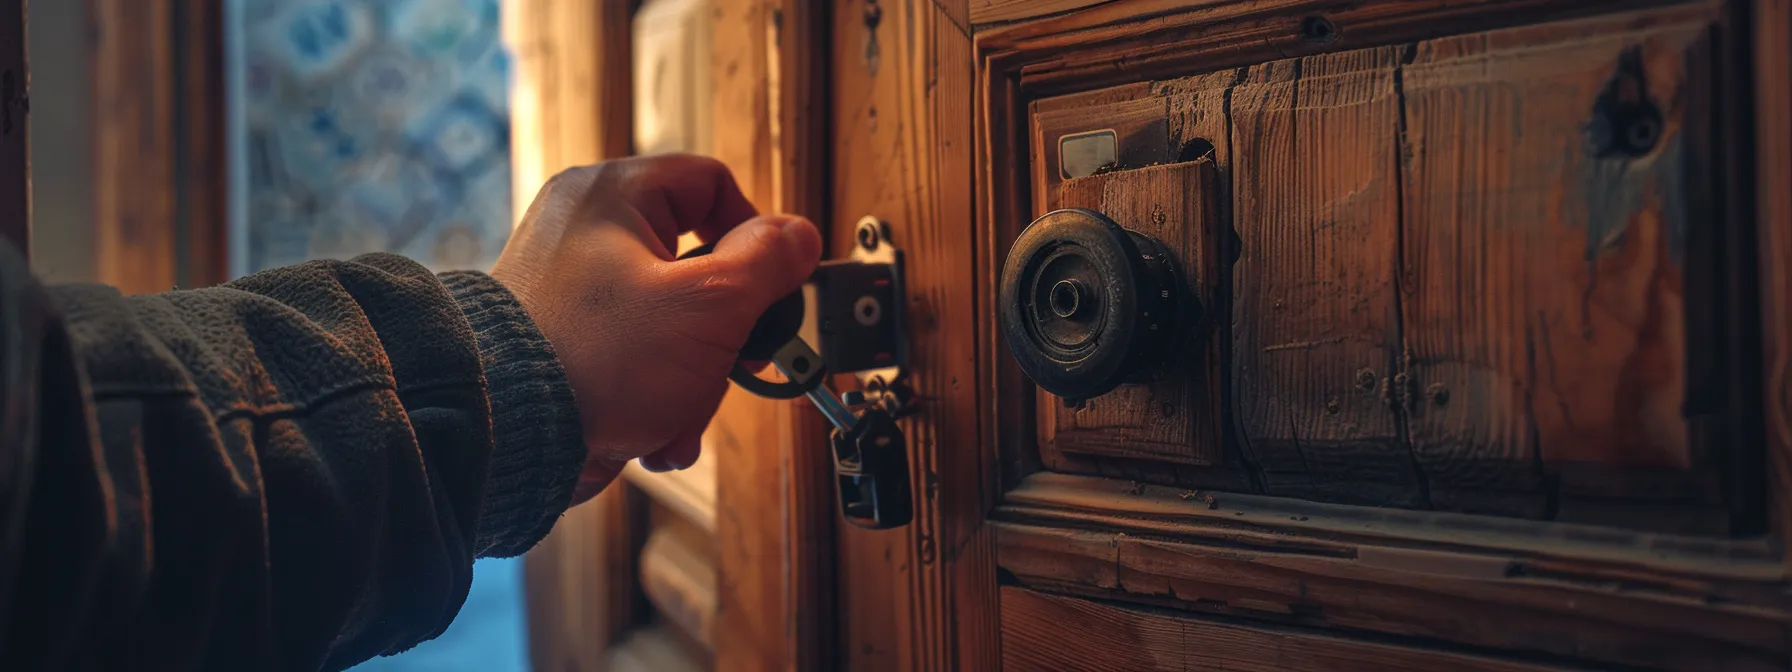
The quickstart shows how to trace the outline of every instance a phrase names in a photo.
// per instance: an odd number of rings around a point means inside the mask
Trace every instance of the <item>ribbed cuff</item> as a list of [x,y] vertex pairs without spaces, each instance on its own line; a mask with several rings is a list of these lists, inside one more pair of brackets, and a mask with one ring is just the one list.
[[551,346],[510,291],[483,272],[459,271],[439,274],[476,332],[491,406],[493,444],[474,546],[480,557],[509,557],[520,555],[542,539],[567,508],[587,453],[570,383]]

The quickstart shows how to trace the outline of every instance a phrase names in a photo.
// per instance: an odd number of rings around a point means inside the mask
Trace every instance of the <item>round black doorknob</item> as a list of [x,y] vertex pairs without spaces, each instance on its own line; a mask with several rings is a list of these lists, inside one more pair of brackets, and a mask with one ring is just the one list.
[[1137,381],[1166,358],[1179,309],[1187,309],[1179,273],[1166,247],[1154,238],[1127,230],[1100,213],[1080,208],[1050,212],[1031,223],[1014,242],[1002,270],[997,305],[1002,332],[1022,371],[1044,390],[1071,401],[1103,395],[1124,383]]

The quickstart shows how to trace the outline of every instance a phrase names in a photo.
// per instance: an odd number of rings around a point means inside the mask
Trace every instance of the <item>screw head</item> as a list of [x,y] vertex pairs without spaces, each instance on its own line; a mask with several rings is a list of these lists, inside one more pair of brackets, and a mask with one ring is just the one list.
[[1427,387],[1427,395],[1432,402],[1437,406],[1444,406],[1448,404],[1450,400],[1450,391],[1441,383],[1433,383]]
[[1372,391],[1375,387],[1377,379],[1376,373],[1372,369],[1364,368],[1358,371],[1356,375],[1356,385],[1359,390],[1366,391]]

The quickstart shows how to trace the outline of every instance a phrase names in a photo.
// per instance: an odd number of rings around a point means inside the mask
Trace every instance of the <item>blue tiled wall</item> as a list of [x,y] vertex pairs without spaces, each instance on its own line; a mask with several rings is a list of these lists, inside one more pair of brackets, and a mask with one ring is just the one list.
[[[499,0],[229,0],[232,89],[233,268],[243,273],[318,258],[345,258],[370,251],[397,251],[437,270],[489,268],[505,241],[512,223],[508,109],[509,61],[499,39]],[[482,560],[475,565],[472,591],[459,617],[443,636],[398,656],[370,661],[354,669],[363,672],[521,672],[527,669],[520,560]]]
[[508,59],[500,41],[498,0],[239,0],[242,37],[242,159],[247,165],[246,216],[240,231],[246,238],[244,270],[254,270],[316,258],[342,258],[369,251],[399,252],[437,269],[490,267],[512,224],[509,154]]

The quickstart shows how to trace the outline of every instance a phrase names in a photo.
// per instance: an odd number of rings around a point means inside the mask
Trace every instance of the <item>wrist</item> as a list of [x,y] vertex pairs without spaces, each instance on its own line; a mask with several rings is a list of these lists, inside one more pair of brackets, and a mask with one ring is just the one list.
[[522,553],[546,535],[567,505],[587,457],[574,392],[550,342],[541,334],[518,298],[501,283],[480,272],[454,272],[440,275],[477,335],[491,415],[493,439],[487,463],[485,493],[481,505],[475,543],[480,556],[508,557]]

